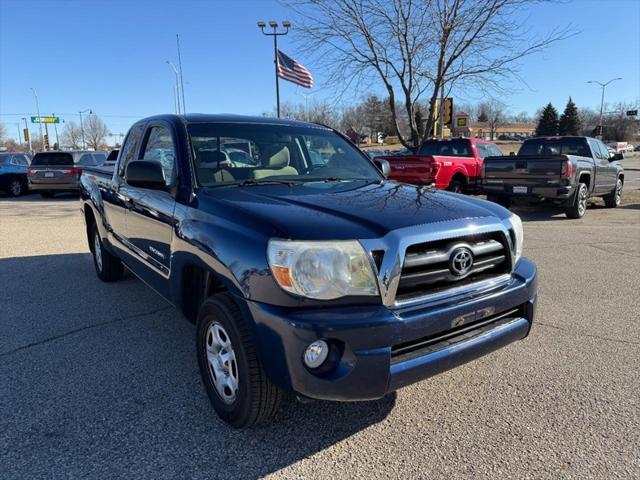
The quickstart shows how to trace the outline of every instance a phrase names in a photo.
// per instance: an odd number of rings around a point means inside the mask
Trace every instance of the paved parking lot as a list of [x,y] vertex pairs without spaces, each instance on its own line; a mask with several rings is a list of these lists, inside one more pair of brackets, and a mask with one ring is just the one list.
[[242,432],[231,430],[217,418],[202,388],[194,352],[194,327],[141,282],[131,277],[116,284],[103,284],[95,278],[76,198],[46,200],[30,196],[15,200],[0,197],[0,478],[138,478],[254,478],[269,475],[286,478],[507,478],[640,478],[640,214],[640,191],[635,191],[620,209],[591,208],[583,220],[570,221],[554,211],[519,210],[526,222],[525,254],[538,262],[540,274],[539,316],[530,337],[470,364],[405,389],[381,401],[355,404],[318,403],[285,405],[275,425]]

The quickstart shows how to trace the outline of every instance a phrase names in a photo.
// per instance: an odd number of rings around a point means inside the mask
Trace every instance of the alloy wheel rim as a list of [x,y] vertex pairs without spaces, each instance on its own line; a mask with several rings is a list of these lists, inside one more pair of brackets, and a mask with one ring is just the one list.
[[16,196],[20,194],[21,192],[21,186],[19,181],[15,180],[11,183],[10,188],[10,190],[12,194],[12,195]]
[[229,336],[223,326],[217,322],[213,322],[208,328],[206,333],[204,346],[206,355],[209,375],[215,387],[217,393],[223,402],[227,404],[231,404],[236,400],[239,383],[237,362],[234,350]]
[[102,257],[100,240],[98,234],[96,233],[94,237],[94,257],[99,271],[101,272],[102,270]]
[[587,199],[586,190],[587,189],[583,188],[580,191],[580,195],[579,199],[578,210],[581,216],[585,213],[586,209],[586,205]]

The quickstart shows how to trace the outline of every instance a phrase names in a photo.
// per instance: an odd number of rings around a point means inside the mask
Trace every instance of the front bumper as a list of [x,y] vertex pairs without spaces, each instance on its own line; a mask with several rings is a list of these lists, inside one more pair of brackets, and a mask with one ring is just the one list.
[[[381,305],[295,309],[278,307],[255,302],[241,301],[242,307],[255,323],[257,348],[265,371],[274,383],[308,397],[329,400],[367,400],[380,398],[390,392],[458,366],[527,336],[535,316],[537,277],[535,264],[523,258],[518,263],[508,282],[501,284],[492,290],[406,306],[389,308]],[[311,341],[323,338],[340,351],[339,359],[329,372],[315,373],[306,368],[302,361],[304,351]]]

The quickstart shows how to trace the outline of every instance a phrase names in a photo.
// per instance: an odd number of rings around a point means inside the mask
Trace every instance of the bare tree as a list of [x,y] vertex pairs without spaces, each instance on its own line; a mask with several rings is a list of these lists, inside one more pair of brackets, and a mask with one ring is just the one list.
[[90,115],[84,123],[84,135],[86,140],[86,144],[89,149],[99,150],[101,145],[104,144],[106,138],[110,133],[110,132],[105,123],[96,115]]
[[73,149],[79,149],[82,144],[82,132],[80,127],[76,122],[70,121],[65,123],[65,126],[61,136],[63,144]]
[[486,117],[486,121],[488,124],[490,131],[490,139],[494,141],[496,134],[497,128],[505,123],[507,119],[506,110],[506,104],[498,99],[492,98],[485,102],[482,102],[479,106],[479,111],[483,112]]
[[6,139],[7,134],[7,130],[4,124],[5,123],[0,123],[0,144],[4,142]]
[[[304,35],[304,49],[316,55],[315,63],[330,74],[329,81],[341,85],[344,93],[353,86],[381,82],[387,93],[387,104],[395,131],[405,146],[416,149],[433,130],[434,115],[427,115],[423,127],[416,123],[416,106],[425,94],[428,99],[428,112],[434,112],[437,98],[453,88],[470,84],[499,88],[504,77],[516,75],[517,60],[540,51],[571,34],[568,29],[556,30],[540,38],[531,37],[521,21],[515,20],[517,11],[532,3],[528,0],[281,0],[299,15],[295,25]],[[402,104],[408,124],[408,134],[402,134],[396,109],[397,102]]]

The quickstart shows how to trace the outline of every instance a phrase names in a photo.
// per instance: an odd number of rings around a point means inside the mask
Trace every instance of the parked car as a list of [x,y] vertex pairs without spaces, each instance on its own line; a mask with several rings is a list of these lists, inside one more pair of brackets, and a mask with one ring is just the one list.
[[49,151],[47,152],[40,152],[35,155],[27,172],[29,189],[38,193],[45,198],[51,198],[55,193],[68,192],[79,192],[79,178],[83,167],[92,167],[104,165],[107,157],[105,153],[92,151]]
[[437,189],[445,189],[458,193],[469,193],[476,190],[484,157],[491,155],[502,155],[500,149],[493,143],[485,140],[473,138],[453,138],[442,140],[428,140],[423,143],[417,154],[398,157],[390,156],[381,157],[388,161],[391,167],[390,179],[401,182],[422,185],[434,184]]
[[525,141],[516,156],[489,157],[485,159],[482,188],[488,199],[508,206],[512,198],[522,198],[535,201],[548,200],[564,207],[568,218],[580,218],[586,213],[587,201],[590,197],[602,197],[607,207],[614,208],[620,205],[624,182],[624,170],[620,162],[623,158],[622,154],[611,154],[607,148],[599,139],[583,137],[541,137]]
[[[270,418],[277,409],[283,391],[294,391],[299,397],[332,400],[370,400],[469,361],[528,335],[534,318],[536,299],[536,266],[522,256],[523,234],[521,220],[501,206],[479,199],[386,181],[383,174],[389,167],[384,160],[371,161],[344,136],[326,127],[291,120],[217,115],[161,115],[136,122],[126,136],[115,168],[88,168],[81,176],[81,199],[87,236],[98,278],[107,282],[121,279],[124,265],[177,307],[196,325],[196,352],[205,389],[218,415],[235,427],[245,427]],[[255,167],[223,168],[203,164],[203,152],[230,139],[243,139],[250,144]],[[328,161],[316,167],[310,149]]]
[[19,196],[27,192],[28,188],[27,173],[27,169],[29,165],[29,156],[22,152],[0,152],[0,190],[4,191],[11,196]]

